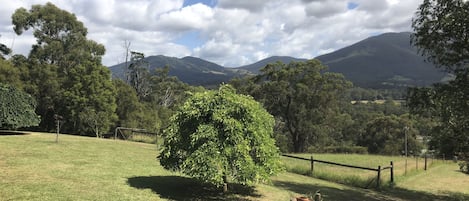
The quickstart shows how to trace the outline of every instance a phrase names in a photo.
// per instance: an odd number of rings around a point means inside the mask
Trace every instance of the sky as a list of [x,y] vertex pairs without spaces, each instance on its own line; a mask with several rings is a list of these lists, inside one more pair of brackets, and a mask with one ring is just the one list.
[[62,9],[75,14],[88,30],[88,38],[104,45],[107,51],[102,60],[104,65],[110,66],[123,62],[125,58],[125,41],[130,41],[130,50],[144,53],[146,56],[161,55],[176,57],[195,56],[228,67],[235,67],[249,64],[271,56],[289,56],[309,59],[341,48],[381,33],[411,31],[411,19],[422,0],[14,0],[1,0],[0,15],[0,42],[13,49],[13,53],[27,55],[35,41],[30,30],[18,37],[13,31],[11,16],[17,8],[23,7],[29,10],[32,5],[50,2]]

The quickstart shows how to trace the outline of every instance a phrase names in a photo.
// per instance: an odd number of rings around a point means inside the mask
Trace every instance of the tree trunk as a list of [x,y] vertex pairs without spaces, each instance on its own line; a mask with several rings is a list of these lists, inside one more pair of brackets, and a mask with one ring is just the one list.
[[95,129],[96,133],[96,137],[99,138],[99,132],[98,128],[97,121],[95,121],[95,126],[96,124]]
[[223,183],[224,181],[223,188],[223,193],[227,193],[228,189],[228,186],[227,177],[225,174],[223,177]]
[[304,151],[303,148],[303,142],[297,135],[297,137],[293,139],[294,153],[300,153]]

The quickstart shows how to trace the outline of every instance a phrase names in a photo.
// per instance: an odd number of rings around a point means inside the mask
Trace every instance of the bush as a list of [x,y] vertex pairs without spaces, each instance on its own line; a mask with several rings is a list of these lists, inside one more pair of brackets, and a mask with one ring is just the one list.
[[169,127],[164,130],[164,139],[163,149],[159,157],[160,163],[164,168],[181,172],[205,182],[214,184],[219,186],[226,185],[228,181],[245,185],[251,185],[256,183],[269,181],[270,177],[283,169],[280,160],[280,153],[273,137],[274,118],[257,102],[251,97],[239,94],[229,85],[222,85],[218,91],[206,91],[193,94],[177,111],[171,118]]
[[368,154],[367,147],[359,146],[328,146],[321,148],[319,148],[312,146],[308,148],[308,152],[311,153],[340,153],[359,154]]
[[460,154],[461,161],[458,163],[461,171],[464,173],[469,174],[469,159],[468,154]]
[[467,161],[461,161],[463,162],[459,162],[459,166],[461,171],[467,174],[469,174],[469,162]]

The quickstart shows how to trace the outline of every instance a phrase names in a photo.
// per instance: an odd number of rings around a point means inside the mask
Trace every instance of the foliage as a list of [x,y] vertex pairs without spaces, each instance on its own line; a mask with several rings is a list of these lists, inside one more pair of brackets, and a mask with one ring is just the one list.
[[260,105],[250,97],[236,94],[234,89],[228,85],[222,85],[218,91],[208,91],[200,93],[196,93],[185,102],[171,119],[171,125],[165,131],[165,137],[164,148],[159,157],[161,163],[166,169],[179,170],[202,181],[219,185],[226,183],[226,178],[240,184],[251,184],[268,180],[271,175],[280,171],[279,152],[272,139],[274,119]]
[[[117,118],[115,112],[116,108],[115,99],[115,89],[110,79],[109,70],[104,67],[94,64],[76,66],[75,68],[70,69],[67,79],[62,83],[60,91],[61,100],[59,100],[61,104],[57,111],[64,116],[66,121],[70,123],[64,125],[64,129],[68,129],[70,131],[78,132],[81,134],[92,135],[87,132],[91,130],[85,125],[89,125],[88,121],[84,122],[82,116],[87,116],[87,111],[83,108],[88,108],[94,114],[98,114],[100,131],[103,132],[108,132],[111,126]],[[96,125],[93,128],[96,134]]]
[[366,133],[362,137],[359,144],[363,146],[368,147],[368,152],[375,154],[397,155],[404,154],[405,146],[406,134],[407,132],[407,145],[408,153],[413,153],[415,154],[420,153],[421,145],[417,142],[416,137],[417,131],[413,127],[412,121],[404,116],[398,117],[394,115],[389,116],[384,116],[376,118],[369,122],[366,126]]
[[358,87],[354,87],[347,91],[348,92],[351,99],[351,100],[358,101],[366,101],[385,100],[390,99],[397,100],[401,100],[405,99],[406,92],[406,88],[401,88],[379,89],[367,89]]
[[169,66],[164,66],[166,67],[156,69],[155,74],[152,76],[150,81],[151,85],[151,94],[147,101],[154,102],[161,106],[168,108],[174,108],[178,106],[183,103],[188,96],[187,91],[202,91],[190,87],[190,86],[180,81],[177,77],[169,76]]
[[412,42],[424,56],[427,56],[428,60],[450,71],[456,71],[459,69],[468,68],[469,58],[469,2],[464,0],[424,0],[418,9],[415,17],[412,22],[412,26],[414,30],[412,37]]
[[429,61],[455,74],[455,79],[447,83],[434,84],[432,88],[416,88],[409,90],[408,100],[411,111],[416,114],[435,119],[439,122],[433,129],[430,143],[432,147],[439,150],[439,152],[450,156],[457,155],[467,161],[469,158],[463,157],[469,155],[469,135],[466,134],[469,129],[469,47],[469,2],[462,0],[424,0],[417,11],[416,16],[412,24],[414,30],[412,42],[417,46],[423,55],[427,57]]
[[326,67],[316,60],[311,60],[304,62],[292,62],[288,64],[278,63],[270,64],[261,70],[261,74],[251,78],[243,82],[238,80],[236,84],[241,91],[250,94],[258,100],[263,103],[265,108],[276,117],[277,123],[276,130],[285,135],[287,135],[293,146],[292,151],[297,152],[303,152],[311,145],[316,145],[323,146],[328,143],[328,139],[329,134],[334,133],[339,135],[343,131],[336,126],[334,120],[340,119],[346,121],[348,117],[340,115],[339,107],[341,102],[345,100],[343,96],[347,89],[351,87],[351,83],[345,80],[341,74],[325,72]]
[[145,81],[148,85],[148,95],[139,98],[137,94],[137,90],[130,85],[118,79],[112,81],[117,91],[116,97],[118,121],[116,122],[115,126],[119,126],[145,129],[151,132],[160,132],[170,124],[170,118],[174,113],[176,108],[184,102],[189,96],[190,92],[203,91],[205,90],[201,87],[192,87],[182,82],[175,77],[168,75],[169,67],[162,68],[158,68],[154,75],[145,78]]
[[22,127],[27,127],[36,126],[39,124],[40,118],[34,111],[36,106],[36,101],[28,94],[13,87],[4,84],[0,84],[0,128],[16,129]]
[[5,57],[3,56],[10,54],[11,52],[11,50],[5,45],[1,43],[0,44],[0,60],[5,60]]
[[457,155],[461,155],[469,152],[469,135],[466,133],[469,129],[469,120],[468,116],[469,108],[469,69],[464,73],[459,73],[456,78],[456,79],[446,84],[435,84],[433,88],[416,88],[409,91],[409,105],[412,112],[423,116],[427,116],[437,120],[438,124],[433,127],[432,134],[433,134],[430,142],[431,146],[438,149],[440,153],[448,156]]
[[469,174],[469,162],[467,161],[461,161],[460,163],[459,161],[459,166],[461,171],[467,174]]
[[114,87],[116,90],[116,106],[117,104],[116,112],[118,119],[116,122],[116,126],[121,126],[126,127],[137,128],[140,126],[135,125],[130,122],[136,114],[137,110],[142,106],[139,101],[135,90],[129,85],[123,81],[119,79],[114,79],[113,82]]
[[7,60],[4,60],[0,59],[0,83],[7,84],[15,87],[21,89],[23,85],[20,78],[21,73],[20,69],[13,66],[11,62]]
[[79,118],[81,123],[84,124],[85,128],[89,128],[85,131],[85,133],[89,133],[90,131],[95,133],[96,137],[100,138],[100,133],[108,131],[109,129],[108,124],[109,126],[109,122],[105,122],[103,121],[109,120],[104,112],[98,112],[94,110],[95,109],[89,107],[85,107],[81,113],[79,114]]
[[368,154],[368,150],[367,147],[359,146],[351,146],[343,145],[341,146],[328,146],[321,148],[314,147],[314,146],[309,149],[308,148],[308,153],[338,153],[357,154]]
[[127,81],[135,90],[139,99],[142,99],[146,97],[150,94],[149,71],[149,63],[143,59],[145,58],[143,53],[131,51],[131,62],[129,66],[127,68]]
[[88,130],[80,117],[84,115],[82,107],[88,107],[98,113],[102,113],[103,129],[107,131],[116,118],[115,111],[116,107],[115,100],[115,92],[110,79],[110,73],[108,69],[101,65],[101,58],[105,51],[104,46],[86,38],[87,31],[82,22],[78,21],[75,15],[60,9],[50,3],[43,5],[33,5],[29,11],[24,8],[18,8],[12,16],[12,20],[15,32],[20,35],[25,31],[32,29],[37,42],[33,47],[27,59],[16,57],[13,63],[20,68],[27,71],[22,77],[27,92],[37,98],[39,106],[36,111],[43,117],[40,126],[41,130],[49,130],[54,129],[53,115],[58,114],[63,116],[65,121],[63,129],[65,132],[84,133]]

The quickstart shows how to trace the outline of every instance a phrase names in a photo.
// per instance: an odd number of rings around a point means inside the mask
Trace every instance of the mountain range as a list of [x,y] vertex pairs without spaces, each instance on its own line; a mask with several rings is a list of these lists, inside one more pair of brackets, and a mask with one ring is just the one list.
[[[342,73],[347,79],[351,81],[357,86],[368,88],[381,88],[415,86],[426,86],[433,83],[442,81],[446,77],[446,73],[439,71],[433,64],[425,62],[424,59],[410,43],[410,32],[403,32],[401,33],[387,33],[371,37],[351,45],[330,53],[316,57],[319,60],[332,72]],[[150,65],[150,72],[154,72],[154,69],[169,66],[169,75],[178,77],[182,81],[192,85],[212,86],[223,82],[227,83],[230,79],[250,74],[257,74],[261,68],[270,63],[280,61],[284,63],[288,63],[294,61],[305,61],[306,59],[297,58],[285,56],[275,56],[267,58],[249,65],[232,68],[225,67],[196,57],[189,57],[177,58],[160,55],[146,57],[145,59]],[[125,63],[109,67],[115,77],[124,79]]]

